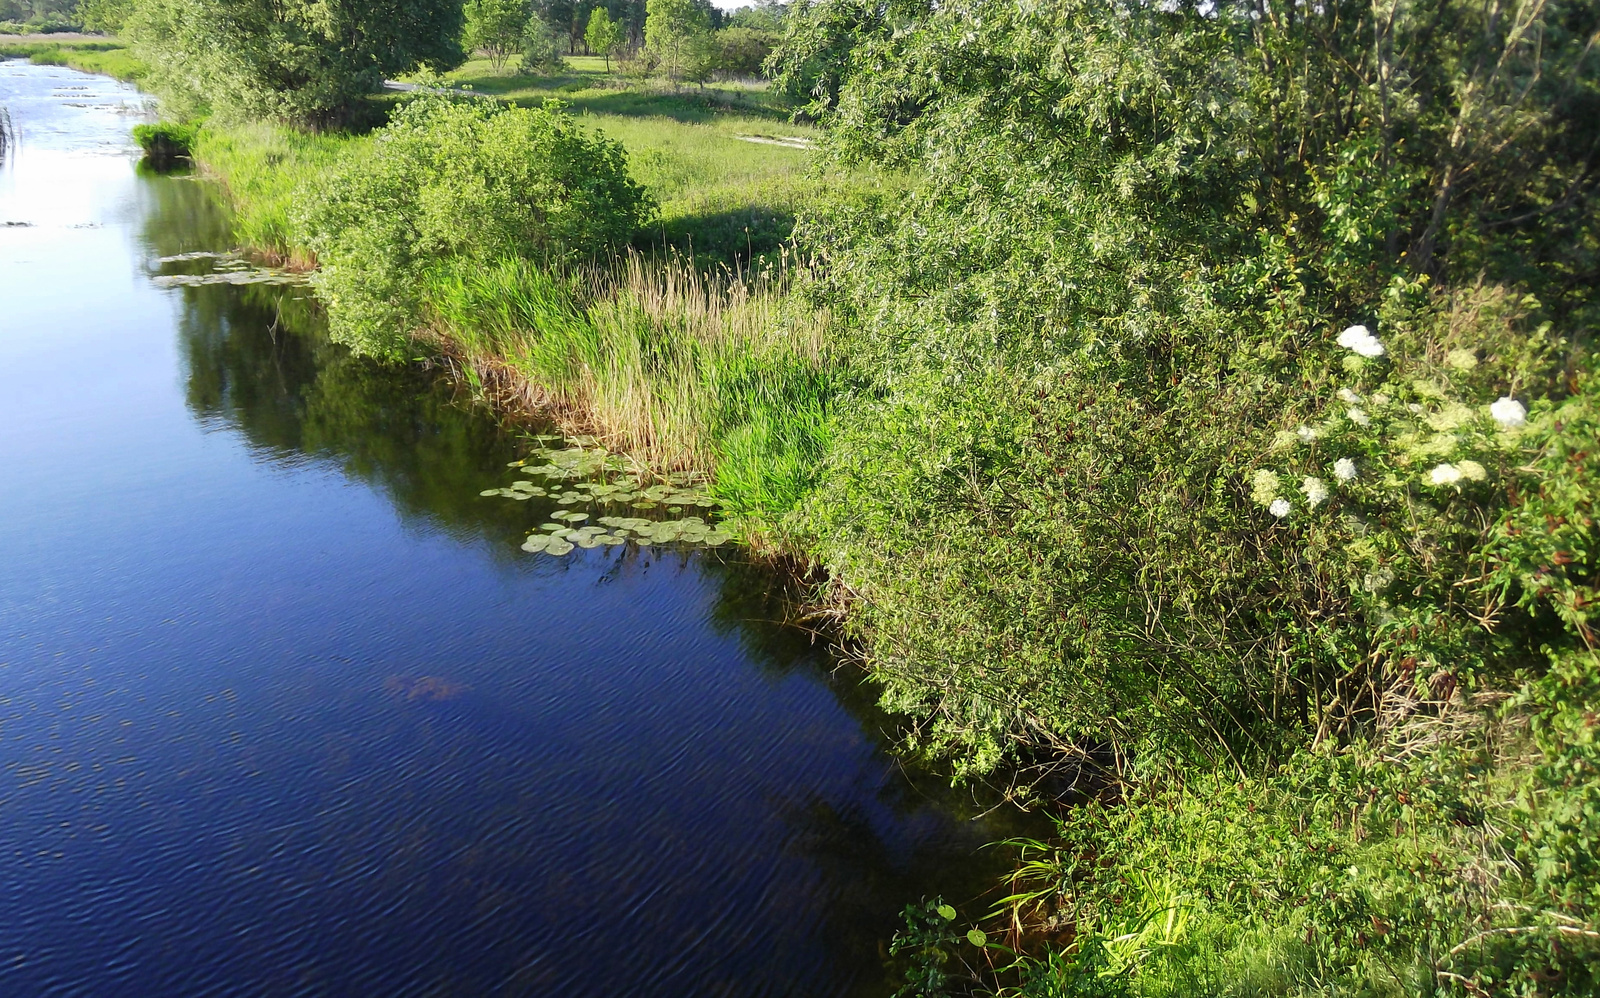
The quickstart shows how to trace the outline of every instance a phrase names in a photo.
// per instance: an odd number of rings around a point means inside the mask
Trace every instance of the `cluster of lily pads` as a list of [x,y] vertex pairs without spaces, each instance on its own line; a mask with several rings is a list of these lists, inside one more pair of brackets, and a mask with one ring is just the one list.
[[[529,478],[513,481],[509,487],[483,490],[481,496],[500,496],[522,501],[537,497],[548,499],[561,506],[627,506],[639,510],[659,509],[670,514],[683,514],[689,508],[711,508],[716,502],[703,490],[699,476],[677,472],[660,481],[648,482],[617,456],[596,445],[592,438],[572,438],[565,447],[538,447],[529,458],[509,463],[517,472],[545,479],[542,485]],[[577,547],[588,548],[632,542],[640,546],[669,543],[716,546],[731,540],[731,535],[695,514],[662,521],[635,516],[602,515],[589,525],[590,513],[564,508],[550,514],[551,519],[525,540],[523,551],[563,556]],[[535,437],[536,442],[561,441],[559,437]]]

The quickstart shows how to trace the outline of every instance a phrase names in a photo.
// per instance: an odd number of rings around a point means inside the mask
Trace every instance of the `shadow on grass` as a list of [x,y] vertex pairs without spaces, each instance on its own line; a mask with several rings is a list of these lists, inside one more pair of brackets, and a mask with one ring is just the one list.
[[487,95],[505,97],[522,106],[536,106],[551,98],[564,101],[576,112],[637,117],[665,117],[686,123],[703,123],[724,112],[779,121],[788,120],[790,108],[764,91],[711,87],[693,90],[655,90],[629,86],[617,88],[618,77],[580,71],[538,77],[491,75],[453,78],[452,85]]
[[794,212],[764,204],[752,204],[724,210],[680,216],[666,220],[635,235],[634,246],[643,251],[669,249],[691,255],[699,266],[748,263],[752,258],[777,251],[792,234],[795,222]]

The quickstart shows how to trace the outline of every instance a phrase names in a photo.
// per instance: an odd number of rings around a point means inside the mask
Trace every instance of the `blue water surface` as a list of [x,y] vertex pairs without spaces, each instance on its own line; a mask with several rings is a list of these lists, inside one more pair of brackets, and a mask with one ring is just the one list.
[[12,133],[0,172],[0,896],[0,995],[622,995],[639,996],[884,995],[892,991],[883,956],[903,904],[929,894],[970,901],[993,880],[995,858],[977,847],[1011,830],[1005,811],[975,821],[936,778],[913,779],[893,757],[871,694],[802,630],[774,622],[787,611],[778,577],[730,553],[625,547],[534,557],[516,547],[549,510],[477,493],[503,484],[527,442],[435,371],[364,362],[325,341],[306,288],[275,285],[164,287],[158,276],[205,271],[217,262],[166,258],[229,248],[226,225],[206,181],[141,172],[127,134],[146,112],[141,95],[111,80],[16,61],[0,63],[0,95]]

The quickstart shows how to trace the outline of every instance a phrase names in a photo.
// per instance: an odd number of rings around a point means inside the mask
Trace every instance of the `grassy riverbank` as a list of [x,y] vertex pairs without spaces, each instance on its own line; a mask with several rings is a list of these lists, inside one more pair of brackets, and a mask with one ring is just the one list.
[[[615,254],[557,272],[503,256],[465,266],[437,265],[420,278],[415,349],[437,349],[454,357],[479,388],[509,408],[554,415],[569,429],[593,434],[658,470],[715,470],[717,495],[726,510],[742,518],[747,535],[771,538],[814,474],[821,453],[824,418],[838,378],[825,356],[826,315],[796,300],[792,288],[804,277],[805,261],[784,247],[797,205],[818,182],[804,170],[805,151],[740,140],[741,120],[692,124],[654,117],[637,120],[584,114],[580,127],[620,141],[629,150],[628,171],[656,197],[653,220]],[[194,156],[231,194],[240,241],[282,264],[315,267],[313,224],[305,209],[373,140],[259,123],[203,129]]]
[[[748,533],[820,564],[886,705],[914,720],[906,747],[972,779],[1010,771],[1088,796],[1018,874],[1016,897],[994,914],[915,909],[898,950],[920,995],[1007,989],[1025,995],[1586,995],[1600,968],[1600,688],[1592,614],[1600,581],[1594,510],[1600,386],[1593,349],[1600,236],[1592,209],[1597,71],[1585,32],[1540,20],[1480,23],[1464,12],[1437,13],[1398,76],[1357,15],[1335,23],[1212,19],[1190,10],[1108,14],[1101,5],[996,5],[982,23],[942,9],[918,26],[858,26],[871,71],[840,68],[835,90],[811,81],[827,157],[748,139],[785,132],[761,116],[702,116],[683,94],[615,91],[588,71],[545,80],[467,78],[528,105],[493,119],[441,109],[372,137],[332,137],[261,125],[206,129],[196,154],[232,191],[244,240],[318,271],[337,336],[378,354],[440,349],[507,405],[545,408],[662,468],[702,468]],[[847,47],[831,23],[793,38],[795,72],[811,72]],[[1516,65],[1516,78],[1575,80],[1567,89],[1517,96],[1483,66]],[[578,130],[542,109],[553,92],[572,98]],[[1375,79],[1431,82],[1391,100]],[[563,172],[552,142],[595,167]],[[1490,37],[1495,59],[1457,57]]]
[[27,58],[35,64],[64,66],[84,72],[106,75],[125,81],[135,82],[145,74],[146,67],[117,39],[81,39],[66,41],[44,40],[10,41],[0,35],[0,58]]

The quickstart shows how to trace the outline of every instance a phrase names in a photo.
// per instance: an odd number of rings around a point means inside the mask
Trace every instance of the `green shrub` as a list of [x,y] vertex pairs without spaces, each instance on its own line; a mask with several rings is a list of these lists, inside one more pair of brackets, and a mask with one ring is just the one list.
[[193,123],[159,122],[152,124],[140,124],[133,128],[132,135],[143,151],[146,159],[158,164],[169,163],[178,158],[186,158],[190,156],[193,144],[198,134],[199,126]]
[[[845,355],[872,383],[835,405],[827,470],[808,512],[815,549],[859,598],[854,618],[892,705],[922,718],[918,747],[981,770],[1022,746],[1063,748],[1112,742],[1147,762],[1163,755],[1217,764],[1278,755],[1325,726],[1349,738],[1378,719],[1381,691],[1404,676],[1443,673],[1490,682],[1539,663],[1542,643],[1579,639],[1510,610],[1482,579],[1493,524],[1529,501],[1520,445],[1503,450],[1483,407],[1511,394],[1538,413],[1572,391],[1562,369],[1589,365],[1597,223],[1553,176],[1579,177],[1599,127],[1592,11],[1577,3],[1529,7],[1525,19],[1486,22],[1462,8],[1439,9],[1392,28],[1411,41],[1373,54],[1368,8],[1332,3],[1318,18],[1255,20],[1245,8],[991,1],[881,19],[843,0],[807,7],[819,31],[858,26],[829,136],[838,155],[916,170],[911,190],[811,207],[798,229],[831,263],[815,298],[840,316]],[[1338,345],[1341,330],[1360,323],[1378,330],[1390,353],[1367,361]],[[1459,457],[1485,465],[1485,482],[1432,484],[1431,467]],[[1364,428],[1344,417],[1340,389],[1389,399]],[[1352,489],[1333,489],[1332,463],[1344,452],[1371,465]],[[1332,498],[1310,516],[1298,489],[1307,475],[1329,482]],[[1489,65],[1567,83],[1520,92]],[[1257,470],[1278,473],[1284,493],[1255,502]],[[1404,95],[1368,85],[1404,59]],[[1310,447],[1283,449],[1301,424],[1330,432]],[[1441,201],[1434,195],[1467,155],[1474,164]],[[1480,96],[1466,109],[1442,96],[1465,88]],[[1472,353],[1471,373],[1452,366],[1457,350]]]
[[333,335],[361,350],[396,355],[422,320],[426,271],[443,259],[459,257],[489,261],[520,257],[555,270],[598,257],[625,243],[654,210],[649,197],[628,175],[622,147],[583,129],[557,107],[522,109],[479,100],[427,95],[401,108],[389,125],[355,147],[309,196],[301,224],[321,264],[314,283],[328,304]]

